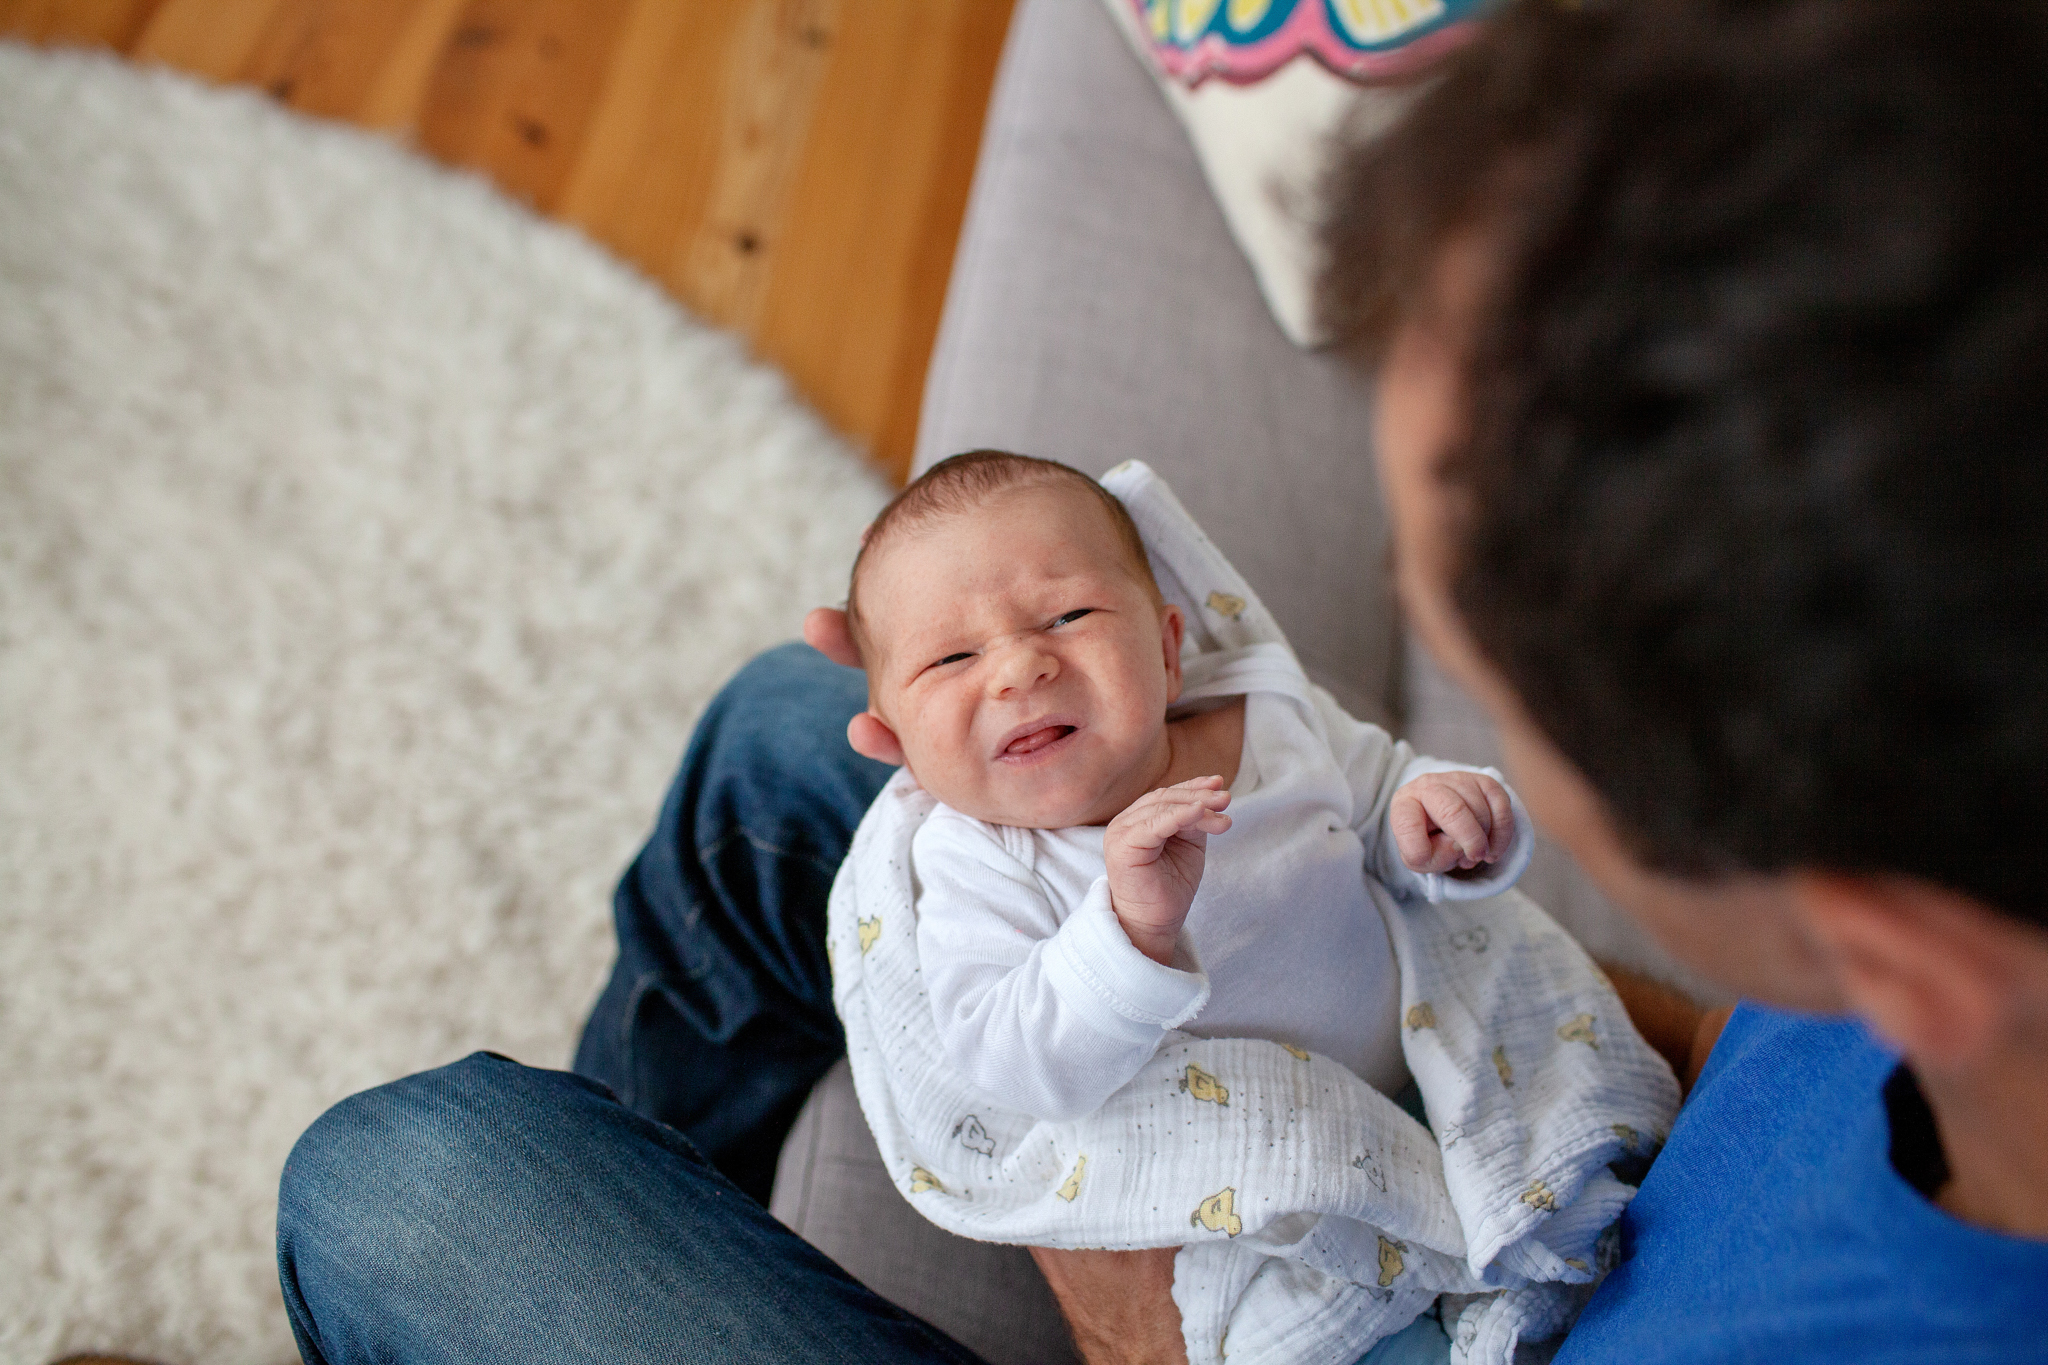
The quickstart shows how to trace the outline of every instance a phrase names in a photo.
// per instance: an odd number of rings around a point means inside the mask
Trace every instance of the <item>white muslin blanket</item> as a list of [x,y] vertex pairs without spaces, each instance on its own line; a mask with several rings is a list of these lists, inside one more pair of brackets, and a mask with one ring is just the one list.
[[[1667,1131],[1680,1097],[1670,1069],[1635,1033],[1607,981],[1576,944],[1530,901],[1514,892],[1479,901],[1401,902],[1374,888],[1400,969],[1402,1047],[1435,1133],[1335,1061],[1264,1041],[1167,1034],[1157,1055],[1098,1111],[1070,1122],[1043,1122],[1003,1107],[959,1077],[945,1061],[919,968],[911,840],[936,801],[900,771],[864,817],[830,895],[828,946],[857,1094],[893,1180],[921,1213],[946,1230],[980,1240],[1064,1248],[1177,1247],[1174,1289],[1190,1361],[1347,1365],[1441,1299],[1453,1362],[1509,1362],[1518,1340],[1540,1340],[1563,1329],[1602,1269],[1603,1236],[1634,1191],[1609,1172],[1610,1162],[1649,1155]],[[1265,609],[1149,467],[1131,461],[1104,476],[1143,534],[1162,592],[1187,613],[1189,656],[1285,640]]]

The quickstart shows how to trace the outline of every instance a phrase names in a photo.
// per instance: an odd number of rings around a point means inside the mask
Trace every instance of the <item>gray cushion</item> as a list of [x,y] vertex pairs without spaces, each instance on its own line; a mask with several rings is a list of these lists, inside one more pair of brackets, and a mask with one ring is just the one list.
[[1156,467],[1271,608],[1311,672],[1359,715],[1386,721],[1396,691],[1394,618],[1385,575],[1387,540],[1369,448],[1369,388],[1350,365],[1296,348],[1279,333],[1204,181],[1185,133],[1097,0],[1025,0],[1015,18],[997,82],[923,406],[915,468],[961,450],[990,446],[1059,459],[1095,474],[1134,456]]
[[[1388,543],[1369,452],[1370,399],[1364,379],[1335,358],[1298,351],[1279,334],[1205,184],[1184,133],[1096,0],[1023,0],[1016,12],[990,109],[976,180],[924,399],[916,468],[958,451],[988,445],[1061,459],[1096,474],[1133,456],[1157,467],[1272,609],[1314,675],[1360,717],[1393,722],[1406,687],[1408,733],[1423,751],[1470,762],[1498,763],[1498,741],[1482,714],[1416,650],[1401,647],[1386,574]],[[1076,1359],[1049,1293],[1024,1249],[964,1241],[924,1221],[887,1178],[843,1063],[815,1089],[783,1151],[771,1207],[775,1215],[880,1294],[941,1327],[997,1365]],[[1522,886],[1595,951],[1643,966],[1671,965],[1547,842]]]
[[891,1182],[860,1108],[847,1061],[841,1060],[814,1089],[784,1145],[770,1209],[774,1216],[886,1299],[930,1322],[995,1365],[1065,1365],[1078,1359],[1050,1292],[1025,1248],[970,1241],[941,1230],[918,1214]]

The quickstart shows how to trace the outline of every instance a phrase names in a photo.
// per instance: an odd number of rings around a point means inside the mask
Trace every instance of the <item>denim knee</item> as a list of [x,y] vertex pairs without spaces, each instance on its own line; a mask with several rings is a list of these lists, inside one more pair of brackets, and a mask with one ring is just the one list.
[[970,1365],[971,1357],[936,1332],[873,1296],[716,1172],[679,1132],[628,1111],[594,1081],[481,1055],[355,1096],[331,1109],[300,1139],[283,1172],[279,1218],[279,1264],[283,1296],[307,1365],[365,1365],[402,1359],[429,1365],[594,1365],[626,1359],[771,1365],[794,1360],[866,1365],[911,1360]]
[[352,1096],[331,1108],[302,1135],[287,1160],[280,1182],[278,1238],[279,1274],[303,1349],[321,1303],[343,1303],[363,1292],[398,1298],[430,1313],[434,1304],[459,1302],[466,1280],[491,1276],[496,1245],[510,1245],[558,1216],[559,1174],[588,1108],[615,1108],[602,1084],[566,1073],[531,1069],[495,1054],[477,1053],[459,1062]]

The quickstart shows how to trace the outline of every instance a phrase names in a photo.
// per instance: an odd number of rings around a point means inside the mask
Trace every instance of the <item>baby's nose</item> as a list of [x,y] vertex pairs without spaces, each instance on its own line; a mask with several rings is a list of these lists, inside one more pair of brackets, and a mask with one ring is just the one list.
[[1054,655],[1030,642],[1021,642],[1003,651],[997,662],[992,681],[997,695],[1006,695],[1026,690],[1056,677],[1059,671],[1058,660]]

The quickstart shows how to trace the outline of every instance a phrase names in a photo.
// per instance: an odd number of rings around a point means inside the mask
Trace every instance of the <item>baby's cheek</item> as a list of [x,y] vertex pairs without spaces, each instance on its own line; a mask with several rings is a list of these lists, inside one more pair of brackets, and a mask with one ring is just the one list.
[[946,804],[964,810],[981,808],[989,786],[989,775],[982,764],[956,746],[936,743],[927,734],[916,747],[905,745],[906,765],[922,787]]

